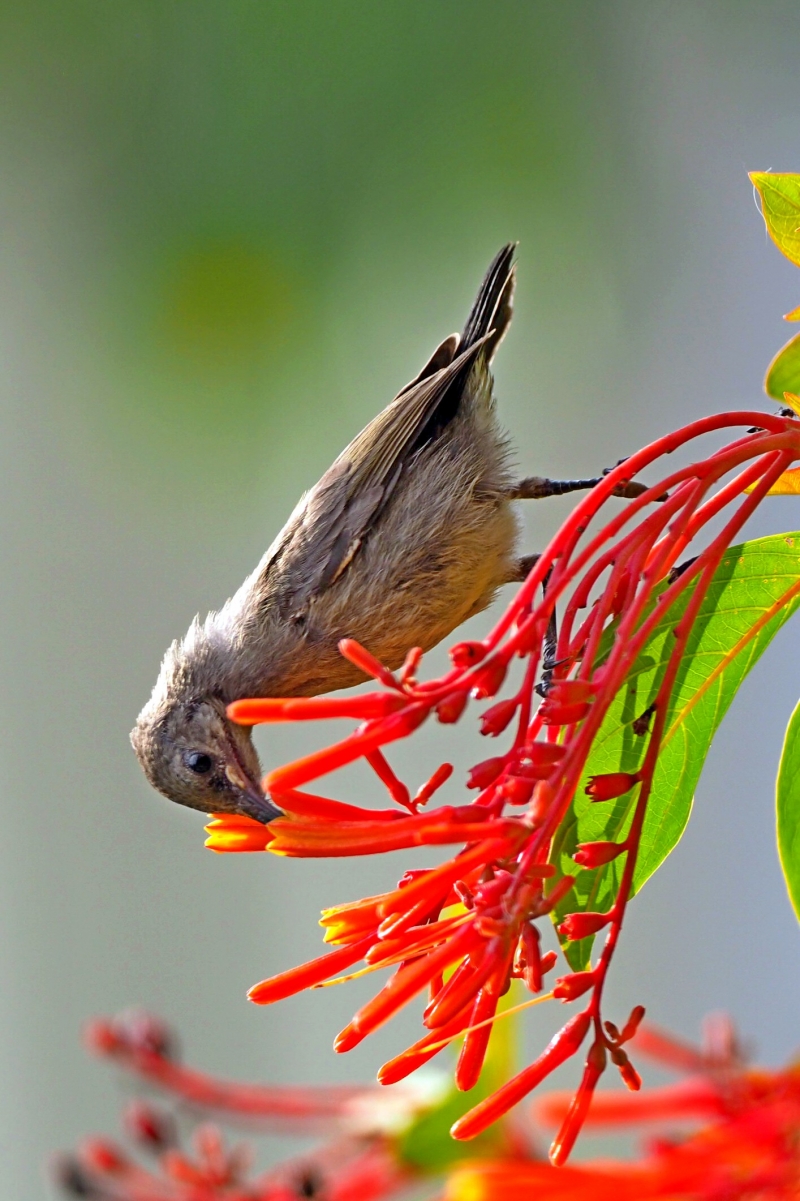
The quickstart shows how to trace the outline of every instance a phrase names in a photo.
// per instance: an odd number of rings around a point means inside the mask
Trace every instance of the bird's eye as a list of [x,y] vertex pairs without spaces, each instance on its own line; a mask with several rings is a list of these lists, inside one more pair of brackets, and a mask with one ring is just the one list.
[[185,762],[188,768],[199,775],[206,774],[210,771],[213,765],[211,757],[206,753],[195,751],[191,751],[185,757]]

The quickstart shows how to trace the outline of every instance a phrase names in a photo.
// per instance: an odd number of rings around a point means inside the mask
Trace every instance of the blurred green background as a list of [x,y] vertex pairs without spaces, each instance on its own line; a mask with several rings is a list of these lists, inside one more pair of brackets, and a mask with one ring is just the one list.
[[[800,15],[795,4],[703,0],[553,3],[455,0],[157,2],[31,0],[0,5],[0,572],[3,836],[0,840],[0,1194],[22,1200],[43,1196],[42,1158],[89,1130],[113,1130],[118,1089],[79,1048],[85,1018],[141,1002],[180,1026],[189,1057],[209,1070],[277,1081],[364,1079],[417,1028],[408,1015],[342,1060],[330,1042],[365,992],[355,985],[257,1011],[243,997],[254,980],[317,952],[319,907],[381,889],[397,872],[390,862],[294,862],[204,852],[201,820],[148,790],[126,736],[153,683],[161,653],[197,611],[220,605],[253,566],[297,500],[350,438],[414,374],[439,339],[460,325],[485,266],[503,240],[520,240],[517,318],[497,363],[498,395],[525,474],[592,474],[668,428],[713,409],[760,406],[763,368],[787,336],[779,315],[798,304],[800,276],[768,242],[745,174],[748,169],[800,170],[797,115]],[[643,1000],[653,1018],[692,1036],[707,1008],[728,1007],[767,1059],[784,1058],[799,1041],[800,941],[779,874],[773,834],[772,787],[783,727],[800,690],[796,622],[765,656],[719,735],[686,840],[633,908],[610,1000],[613,1011]],[[795,501],[774,500],[751,532],[800,526]],[[558,502],[527,513],[529,549],[537,547],[564,511]],[[268,764],[308,744],[308,730],[262,742]],[[533,1043],[549,1032],[558,1016],[537,1009],[526,1023]]]

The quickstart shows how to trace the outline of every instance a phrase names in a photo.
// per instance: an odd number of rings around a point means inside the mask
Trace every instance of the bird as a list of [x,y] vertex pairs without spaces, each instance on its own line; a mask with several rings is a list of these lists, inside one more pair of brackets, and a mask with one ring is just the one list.
[[265,824],[283,813],[261,789],[261,767],[249,728],[228,720],[226,706],[245,697],[305,697],[353,686],[366,677],[337,650],[341,638],[355,639],[392,670],[402,663],[410,647],[432,648],[468,618],[488,607],[502,585],[525,578],[537,556],[518,554],[518,525],[512,502],[595,486],[597,479],[558,481],[536,476],[514,479],[511,442],[497,419],[491,364],[512,320],[516,243],[507,243],[492,259],[461,333],[445,337],[416,376],[344,449],[316,485],[305,494],[253,572],[219,610],[194,619],[186,635],[168,648],[154,688],[131,733],[132,746],[150,783],[172,801],[206,813],[240,814]]

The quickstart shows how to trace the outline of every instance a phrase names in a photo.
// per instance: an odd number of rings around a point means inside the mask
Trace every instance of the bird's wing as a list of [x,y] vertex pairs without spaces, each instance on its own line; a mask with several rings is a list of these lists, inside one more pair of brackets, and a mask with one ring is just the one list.
[[304,504],[290,522],[266,570],[280,574],[281,605],[289,615],[301,613],[309,599],[334,583],[352,562],[364,539],[386,505],[404,469],[414,454],[439,434],[446,421],[440,412],[451,390],[460,393],[474,361],[484,346],[484,337],[445,366],[409,385],[355,437],[307,496]]
[[513,243],[500,250],[488,269],[461,336],[452,335],[439,345],[420,373],[361,431],[318,482],[288,524],[261,576],[264,593],[275,595],[275,582],[281,608],[287,616],[302,613],[310,599],[335,582],[350,565],[363,541],[385,507],[403,471],[414,455],[442,432],[458,412],[467,377],[481,352],[489,363],[511,319],[514,282]]

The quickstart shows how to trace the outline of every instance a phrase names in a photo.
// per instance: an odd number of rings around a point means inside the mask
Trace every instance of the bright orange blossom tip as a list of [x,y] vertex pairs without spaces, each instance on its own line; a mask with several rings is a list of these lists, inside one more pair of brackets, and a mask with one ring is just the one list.
[[214,814],[205,829],[209,836],[204,844],[208,849],[221,853],[261,851],[265,850],[274,837],[272,831],[266,826],[248,817],[242,815]]

